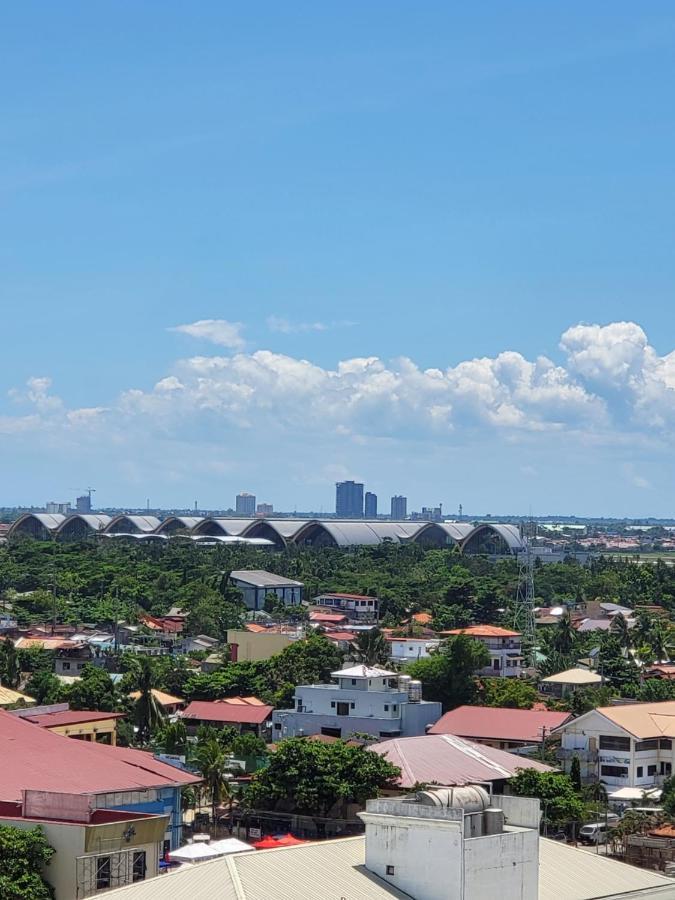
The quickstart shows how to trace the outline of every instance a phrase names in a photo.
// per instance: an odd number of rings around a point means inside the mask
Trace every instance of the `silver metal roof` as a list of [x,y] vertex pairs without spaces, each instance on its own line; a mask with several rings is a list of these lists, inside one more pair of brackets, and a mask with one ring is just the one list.
[[110,521],[108,530],[114,529],[121,523],[125,523],[127,532],[135,530],[148,533],[157,530],[160,526],[160,520],[154,516],[121,514],[116,516]]
[[230,578],[253,586],[265,588],[279,586],[303,587],[303,582],[291,579],[268,572],[264,570],[235,570],[230,573]]
[[104,514],[76,514],[67,517],[59,526],[56,533],[61,534],[68,530],[76,521],[83,522],[93,532],[103,531],[111,522],[111,517]]

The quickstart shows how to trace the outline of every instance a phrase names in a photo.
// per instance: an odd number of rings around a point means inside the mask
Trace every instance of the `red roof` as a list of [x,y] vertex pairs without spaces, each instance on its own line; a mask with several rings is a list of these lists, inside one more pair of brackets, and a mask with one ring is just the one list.
[[140,621],[147,627],[154,630],[160,630],[166,632],[171,632],[178,633],[183,631],[184,625],[183,620],[176,620],[172,618],[156,617],[148,615],[144,615],[140,617]]
[[325,632],[324,635],[327,639],[335,641],[350,641],[355,639],[355,633],[346,631],[343,632],[337,631],[335,632]]
[[473,706],[461,706],[448,712],[429,730],[428,734],[452,734],[468,738],[519,741],[527,743],[539,743],[542,739],[542,729],[545,728],[547,735],[553,729],[559,727],[571,717],[570,712],[559,712]]
[[233,697],[214,701],[192,701],[181,715],[186,719],[196,719],[223,723],[242,724],[262,724],[270,717],[273,711],[273,707],[265,704],[256,697]]
[[0,801],[21,801],[21,789],[95,794],[174,786],[197,783],[200,779],[175,767],[159,762],[148,752],[85,741],[77,741],[27,722],[0,709]]
[[311,622],[323,622],[331,624],[338,624],[347,621],[347,616],[340,614],[335,614],[319,612],[312,612],[309,617]]
[[442,632],[445,635],[457,635],[464,634],[476,637],[520,637],[521,633],[496,626],[490,625],[473,625],[463,628],[450,630]]
[[124,713],[115,712],[93,711],[85,711],[65,710],[57,712],[37,714],[33,716],[23,716],[26,720],[45,728],[60,726],[64,726],[124,717]]

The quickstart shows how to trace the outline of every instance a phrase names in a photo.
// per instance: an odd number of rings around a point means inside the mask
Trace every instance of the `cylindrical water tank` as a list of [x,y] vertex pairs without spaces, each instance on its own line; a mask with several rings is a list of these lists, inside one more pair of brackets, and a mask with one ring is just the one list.
[[465,813],[480,812],[490,807],[490,797],[486,790],[476,785],[466,785],[468,786],[421,791],[417,792],[417,802],[423,805],[440,807],[457,808],[462,808]]
[[409,687],[412,680],[411,676],[403,674],[398,676],[398,684],[399,690],[407,692],[409,691]]
[[422,699],[422,682],[418,680],[411,680],[408,688],[409,702],[420,702]]

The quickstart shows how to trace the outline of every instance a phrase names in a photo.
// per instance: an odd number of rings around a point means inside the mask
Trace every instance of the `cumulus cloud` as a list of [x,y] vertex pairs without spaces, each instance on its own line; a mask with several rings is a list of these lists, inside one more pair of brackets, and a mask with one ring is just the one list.
[[212,343],[229,349],[238,350],[243,349],[245,342],[241,334],[243,327],[242,323],[229,321],[222,319],[204,319],[192,323],[175,326],[169,329],[171,331],[186,334],[192,337]]

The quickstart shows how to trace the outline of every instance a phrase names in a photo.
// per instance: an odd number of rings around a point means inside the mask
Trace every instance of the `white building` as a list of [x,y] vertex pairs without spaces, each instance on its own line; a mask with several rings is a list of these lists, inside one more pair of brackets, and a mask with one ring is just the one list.
[[160,900],[171,898],[247,900],[274,898],[281,900],[471,900],[625,900],[629,898],[673,898],[675,887],[671,878],[538,837],[539,803],[527,798],[488,796],[477,786],[451,790],[422,792],[405,800],[371,800],[361,815],[366,827],[365,834],[271,850],[234,853],[227,857],[180,868],[177,872],[109,894],[110,900]]
[[263,609],[265,599],[268,594],[274,594],[287,606],[296,606],[301,603],[304,584],[299,581],[287,578],[262,570],[237,570],[230,573],[230,581],[232,585],[240,589],[243,594],[243,602],[248,609],[257,611]]
[[327,609],[332,612],[339,612],[346,616],[350,622],[375,623],[379,620],[379,599],[373,596],[331,592],[333,593],[324,593],[311,600],[314,605]]
[[411,637],[387,637],[386,639],[389,643],[391,660],[400,662],[409,661],[413,661],[429,657],[433,651],[437,649],[442,639]]
[[487,649],[490,656],[490,664],[479,671],[478,675],[497,677],[518,677],[521,673],[524,662],[522,654],[522,635],[517,632],[491,625],[473,625],[465,628],[442,632],[443,636],[454,636],[462,634],[469,636],[481,641]]
[[383,738],[424,735],[427,727],[438,720],[442,712],[441,703],[421,701],[421,684],[411,679],[383,669],[359,665],[331,673],[336,684],[297,685],[294,697],[295,709],[277,710],[273,713],[273,740],[280,740],[289,737],[319,734],[346,738],[355,733],[364,733]]
[[609,788],[648,788],[658,786],[673,772],[673,741],[675,737],[675,700],[666,702],[629,704],[597,708],[561,726],[555,732],[561,736],[560,760],[568,772],[575,756],[580,760],[582,778],[587,781],[600,780]]

